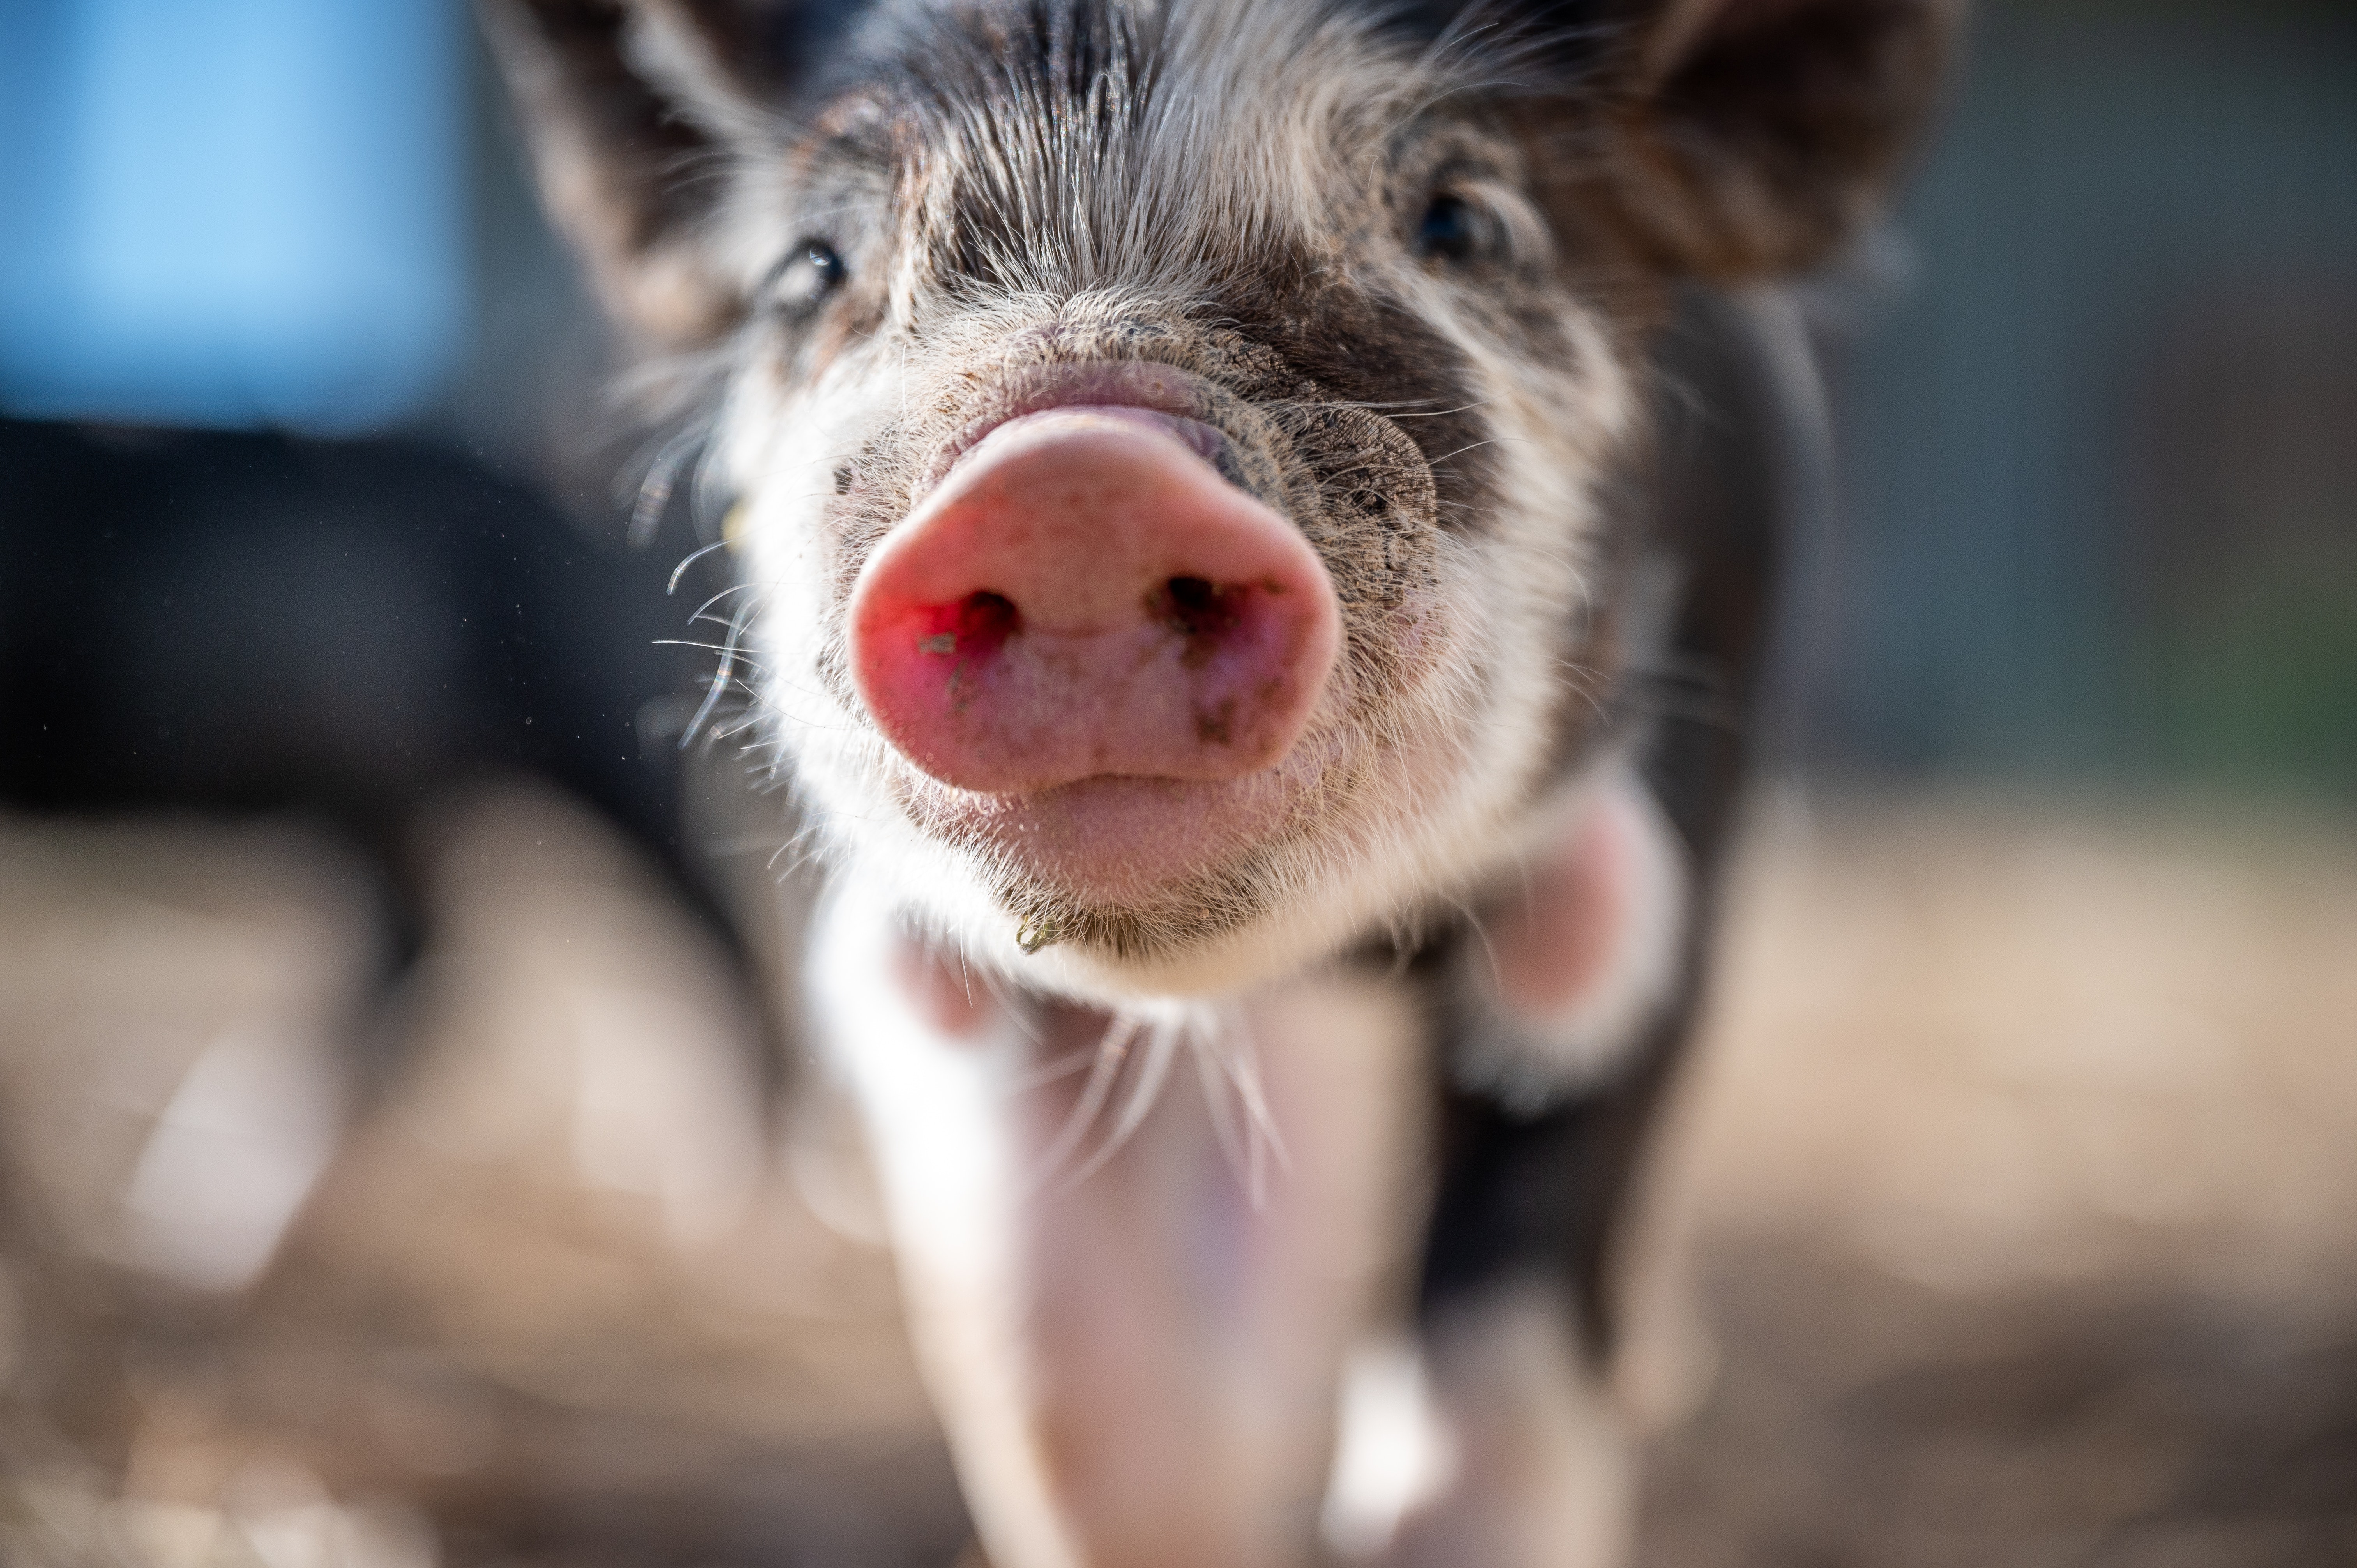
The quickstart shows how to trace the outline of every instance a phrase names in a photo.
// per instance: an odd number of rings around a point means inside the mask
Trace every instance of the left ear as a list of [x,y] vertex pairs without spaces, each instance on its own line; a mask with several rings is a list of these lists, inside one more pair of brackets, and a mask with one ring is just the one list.
[[716,175],[733,151],[749,143],[856,6],[816,0],[476,0],[485,34],[508,81],[548,211],[586,262],[608,312],[652,345],[673,349],[708,342],[727,329],[745,307],[737,287],[713,264],[708,227],[725,184]]
[[1624,58],[1620,159],[1610,177],[1613,197],[1641,252],[1666,272],[1735,283],[1806,270],[1841,248],[1877,211],[1937,102],[1963,6],[1962,0],[1668,0],[1643,8],[1640,47]]

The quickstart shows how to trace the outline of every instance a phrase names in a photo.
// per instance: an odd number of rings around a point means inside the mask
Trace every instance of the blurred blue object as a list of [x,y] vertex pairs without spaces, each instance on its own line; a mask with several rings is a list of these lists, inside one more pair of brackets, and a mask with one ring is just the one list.
[[331,435],[396,424],[437,393],[457,367],[468,317],[465,34],[453,0],[8,0],[0,13],[0,407],[19,414],[160,424],[285,426]]

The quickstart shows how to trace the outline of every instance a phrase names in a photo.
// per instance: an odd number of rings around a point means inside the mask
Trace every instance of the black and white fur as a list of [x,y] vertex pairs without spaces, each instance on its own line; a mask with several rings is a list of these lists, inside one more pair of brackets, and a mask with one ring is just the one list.
[[[1790,324],[1755,286],[1823,258],[1870,211],[1932,93],[1953,9],[1940,0],[1598,0],[1459,5],[1316,0],[485,0],[551,199],[615,308],[711,423],[711,479],[730,496],[759,731],[815,837],[827,884],[808,965],[814,1015],[867,1112],[920,1349],[986,1551],[999,1568],[1308,1563],[1322,1552],[1450,1568],[1610,1563],[1626,1545],[1631,1460],[1609,1388],[1626,1192],[1693,1015],[1796,477]],[[1345,652],[1285,773],[1283,825],[1202,876],[1117,907],[1076,900],[960,827],[954,800],[886,743],[846,679],[846,596],[865,557],[920,496],[961,439],[1073,365],[1151,366],[1238,453],[1235,478],[1301,527],[1338,587]],[[1409,1334],[1421,1369],[1422,1478],[1338,1527],[1329,1494],[1346,1368],[1386,1332]],[[1603,833],[1619,865],[1594,976],[1538,1012],[1515,1001],[1493,941],[1582,833]]]

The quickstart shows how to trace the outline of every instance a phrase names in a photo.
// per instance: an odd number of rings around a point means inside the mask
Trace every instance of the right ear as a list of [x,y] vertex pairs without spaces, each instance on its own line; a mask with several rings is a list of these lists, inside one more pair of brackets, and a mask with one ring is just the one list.
[[477,0],[483,27],[517,106],[546,209],[588,266],[597,293],[611,315],[653,344],[674,349],[708,341],[728,328],[744,308],[738,290],[709,264],[706,231],[726,188],[722,166],[737,137],[759,124],[764,105],[784,91],[798,16],[786,0]]
[[1865,225],[1881,203],[1940,96],[1964,0],[1642,0],[1631,13],[1644,29],[1635,78],[1623,91],[1627,153],[1617,194],[1633,237],[1667,271],[1730,283],[1794,274],[1820,264]]

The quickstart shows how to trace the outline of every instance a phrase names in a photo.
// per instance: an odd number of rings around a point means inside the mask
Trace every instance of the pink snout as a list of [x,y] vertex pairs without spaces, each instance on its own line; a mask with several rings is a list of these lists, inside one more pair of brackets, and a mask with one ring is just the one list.
[[855,588],[849,611],[856,684],[887,737],[926,774],[954,787],[992,793],[1038,791],[1103,775],[1225,781],[1272,767],[1292,749],[1319,697],[1340,645],[1339,606],[1321,561],[1287,519],[1222,478],[1200,454],[1214,438],[1205,426],[1141,409],[1077,406],[1023,416],[992,430],[873,553]]

